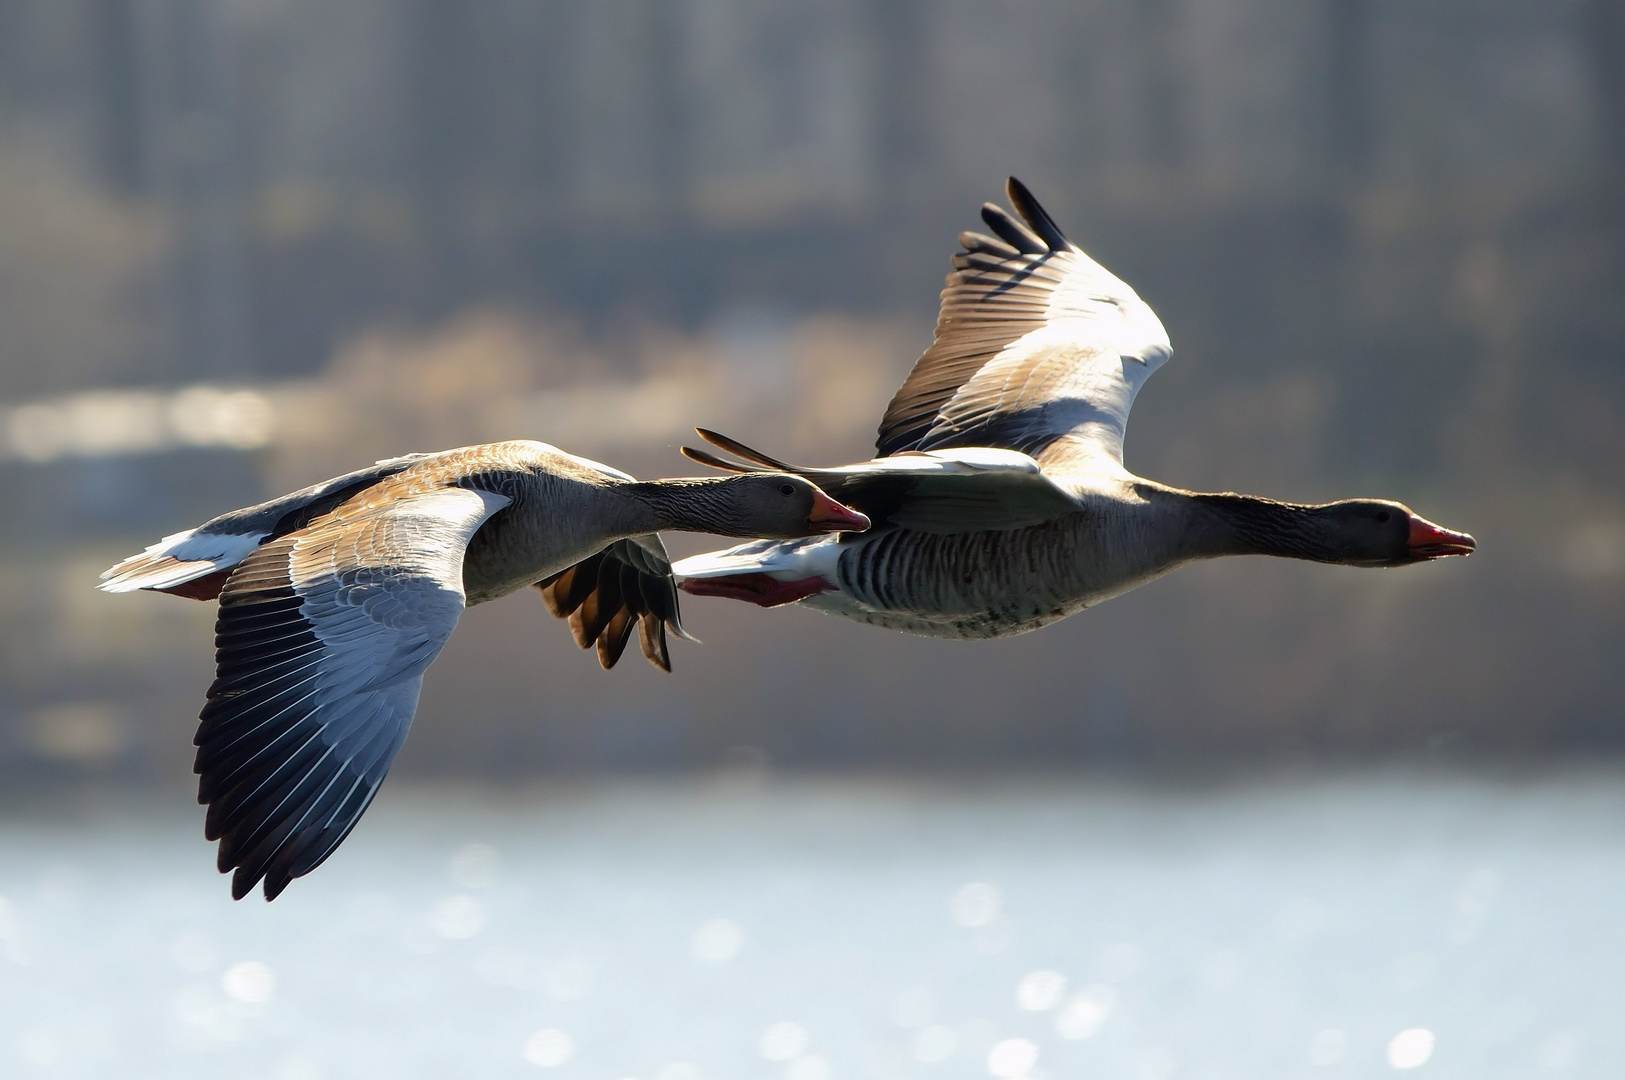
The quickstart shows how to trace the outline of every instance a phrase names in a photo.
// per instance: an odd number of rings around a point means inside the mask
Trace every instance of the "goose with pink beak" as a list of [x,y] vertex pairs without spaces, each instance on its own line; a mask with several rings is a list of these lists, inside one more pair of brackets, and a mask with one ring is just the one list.
[[1473,553],[1474,537],[1430,522],[1396,501],[1360,498],[1310,506],[1242,494],[1193,492],[1137,476],[1124,466],[1123,439],[1130,407],[1143,382],[1172,355],[1168,335],[1154,312],[1131,288],[1069,242],[1027,189],[1012,177],[1006,190],[1017,215],[987,203],[981,216],[995,236],[965,232],[944,292],[934,340],[894,397],[881,422],[874,460],[820,469],[791,465],[710,430],[699,434],[732,458],[685,446],[689,458],[732,472],[770,471],[800,475],[873,522],[862,534],[754,542],[681,560],[672,567],[684,591],[769,606],[793,603],[874,625],[935,637],[990,639],[1034,630],[1123,593],[1191,561],[1227,555],[1267,555],[1358,567],[1397,567]]

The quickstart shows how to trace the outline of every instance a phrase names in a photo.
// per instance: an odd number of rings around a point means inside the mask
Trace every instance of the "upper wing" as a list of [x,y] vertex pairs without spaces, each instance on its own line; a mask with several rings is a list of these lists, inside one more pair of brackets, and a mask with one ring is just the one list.
[[877,441],[879,455],[968,446],[1004,447],[1046,460],[1045,451],[1065,439],[1056,452],[1103,453],[1121,464],[1124,428],[1133,399],[1144,379],[1172,354],[1167,334],[1152,310],[1129,287],[1069,242],[1023,185],[1012,176],[1006,189],[1025,226],[991,203],[983,206],[982,217],[1000,239],[968,232],[959,237],[965,251],[957,255],[944,292],[933,344],[920,358],[884,413]]
[[839,468],[805,468],[770,458],[731,438],[706,429],[697,429],[702,438],[744,459],[748,464],[728,461],[702,450],[682,447],[684,455],[705,464],[735,472],[774,470],[805,476],[833,498],[869,516],[875,527],[891,525],[939,533],[1022,528],[1075,511],[1078,506],[1070,495],[1054,483],[1032,457],[1016,451],[985,447],[918,452],[911,451]]
[[231,570],[264,541],[297,530],[360,492],[432,455],[411,454],[378,461],[373,465],[257,505],[222,514],[193,529],[168,536],[102,573],[99,589],[115,593],[143,589],[170,592],[202,600],[215,600]]
[[219,840],[220,871],[235,869],[232,894],[241,899],[263,876],[267,900],[322,862],[346,836],[372,799],[410,727],[424,670],[440,651],[463,611],[462,561],[470,537],[490,515],[509,503],[507,496],[461,488],[400,491],[397,484],[367,491],[306,527],[260,546],[241,563],[221,593],[216,629],[217,671],[196,737],[200,802],[207,804],[206,837]]
[[671,670],[665,635],[667,629],[681,637],[689,637],[680,624],[677,591],[666,549],[656,533],[614,542],[600,552],[537,584],[552,615],[568,619],[577,643],[584,649],[596,645],[601,667],[611,669],[622,655],[635,624],[644,656],[664,671]]

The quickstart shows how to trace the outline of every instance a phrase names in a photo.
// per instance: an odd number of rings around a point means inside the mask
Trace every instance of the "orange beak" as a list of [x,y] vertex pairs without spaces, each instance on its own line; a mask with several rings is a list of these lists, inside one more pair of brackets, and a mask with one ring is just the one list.
[[1408,550],[1413,561],[1421,561],[1455,555],[1470,555],[1476,548],[1476,542],[1471,535],[1446,529],[1413,514],[1410,519]]
[[829,533],[847,531],[861,532],[870,528],[871,522],[867,516],[831,499],[821,491],[815,491],[812,510],[806,522],[812,531]]

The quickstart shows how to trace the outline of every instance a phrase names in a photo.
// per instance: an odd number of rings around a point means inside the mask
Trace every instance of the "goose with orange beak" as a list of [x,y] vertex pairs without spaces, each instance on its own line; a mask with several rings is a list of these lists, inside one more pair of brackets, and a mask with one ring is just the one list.
[[893,398],[880,424],[876,459],[827,469],[791,465],[716,432],[700,429],[702,438],[731,457],[685,447],[689,458],[732,472],[778,471],[799,474],[873,521],[862,534],[751,543],[682,560],[673,567],[684,591],[771,606],[794,603],[853,620],[928,636],[990,639],[1034,630],[1128,591],[1188,562],[1220,556],[1256,554],[1359,567],[1396,567],[1473,553],[1474,537],[1430,522],[1395,501],[1361,498],[1311,506],[1234,493],[1197,493],[1136,476],[1124,466],[1123,437],[1131,405],[1145,379],[1171,357],[1171,344],[1159,319],[1132,289],[1070,242],[1024,186],[1012,177],[1006,190],[1017,214],[987,203],[981,217],[994,235],[964,232],[943,296],[935,339]]
[[233,874],[232,894],[239,899],[261,882],[268,900],[326,860],[351,831],[375,795],[412,724],[425,671],[444,646],[465,608],[534,586],[583,648],[595,648],[602,667],[614,667],[635,632],[649,662],[670,672],[666,633],[684,637],[669,561],[657,530],[701,531],[733,536],[820,537],[870,526],[866,515],[839,504],[800,475],[766,473],[639,482],[623,472],[536,441],[517,440],[389,459],[169,536],[104,572],[100,588],[109,592],[154,591],[219,603],[215,637],[217,674],[200,717],[195,764],[208,839],[219,841],[217,867]]

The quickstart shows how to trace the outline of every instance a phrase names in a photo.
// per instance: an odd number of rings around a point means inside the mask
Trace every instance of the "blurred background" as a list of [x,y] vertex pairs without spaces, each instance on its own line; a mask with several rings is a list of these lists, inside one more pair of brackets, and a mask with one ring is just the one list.
[[[1625,2],[1606,0],[0,0],[0,476],[12,491],[0,528],[0,955],[0,1063],[70,1075],[390,1076],[835,1077],[1370,1075],[1400,1065],[1471,1077],[1619,1072],[1617,931],[1605,922],[1625,869],[1625,805],[1618,795],[1625,580]],[[1176,359],[1139,397],[1127,464],[1165,483],[1307,501],[1377,494],[1479,538],[1475,557],[1391,573],[1243,559],[1192,567],[1039,634],[975,645],[913,639],[804,612],[691,600],[669,678],[631,658],[608,674],[526,595],[473,610],[429,675],[415,729],[376,808],[332,863],[272,907],[229,904],[189,804],[191,731],[212,667],[209,605],[93,591],[97,572],[163,534],[388,455],[510,437],[536,437],[649,477],[692,472],[675,450],[698,423],[812,465],[867,457],[882,407],[926,343],[954,239],[1012,172],[1027,181],[1072,239],[1135,287],[1168,326]]]

